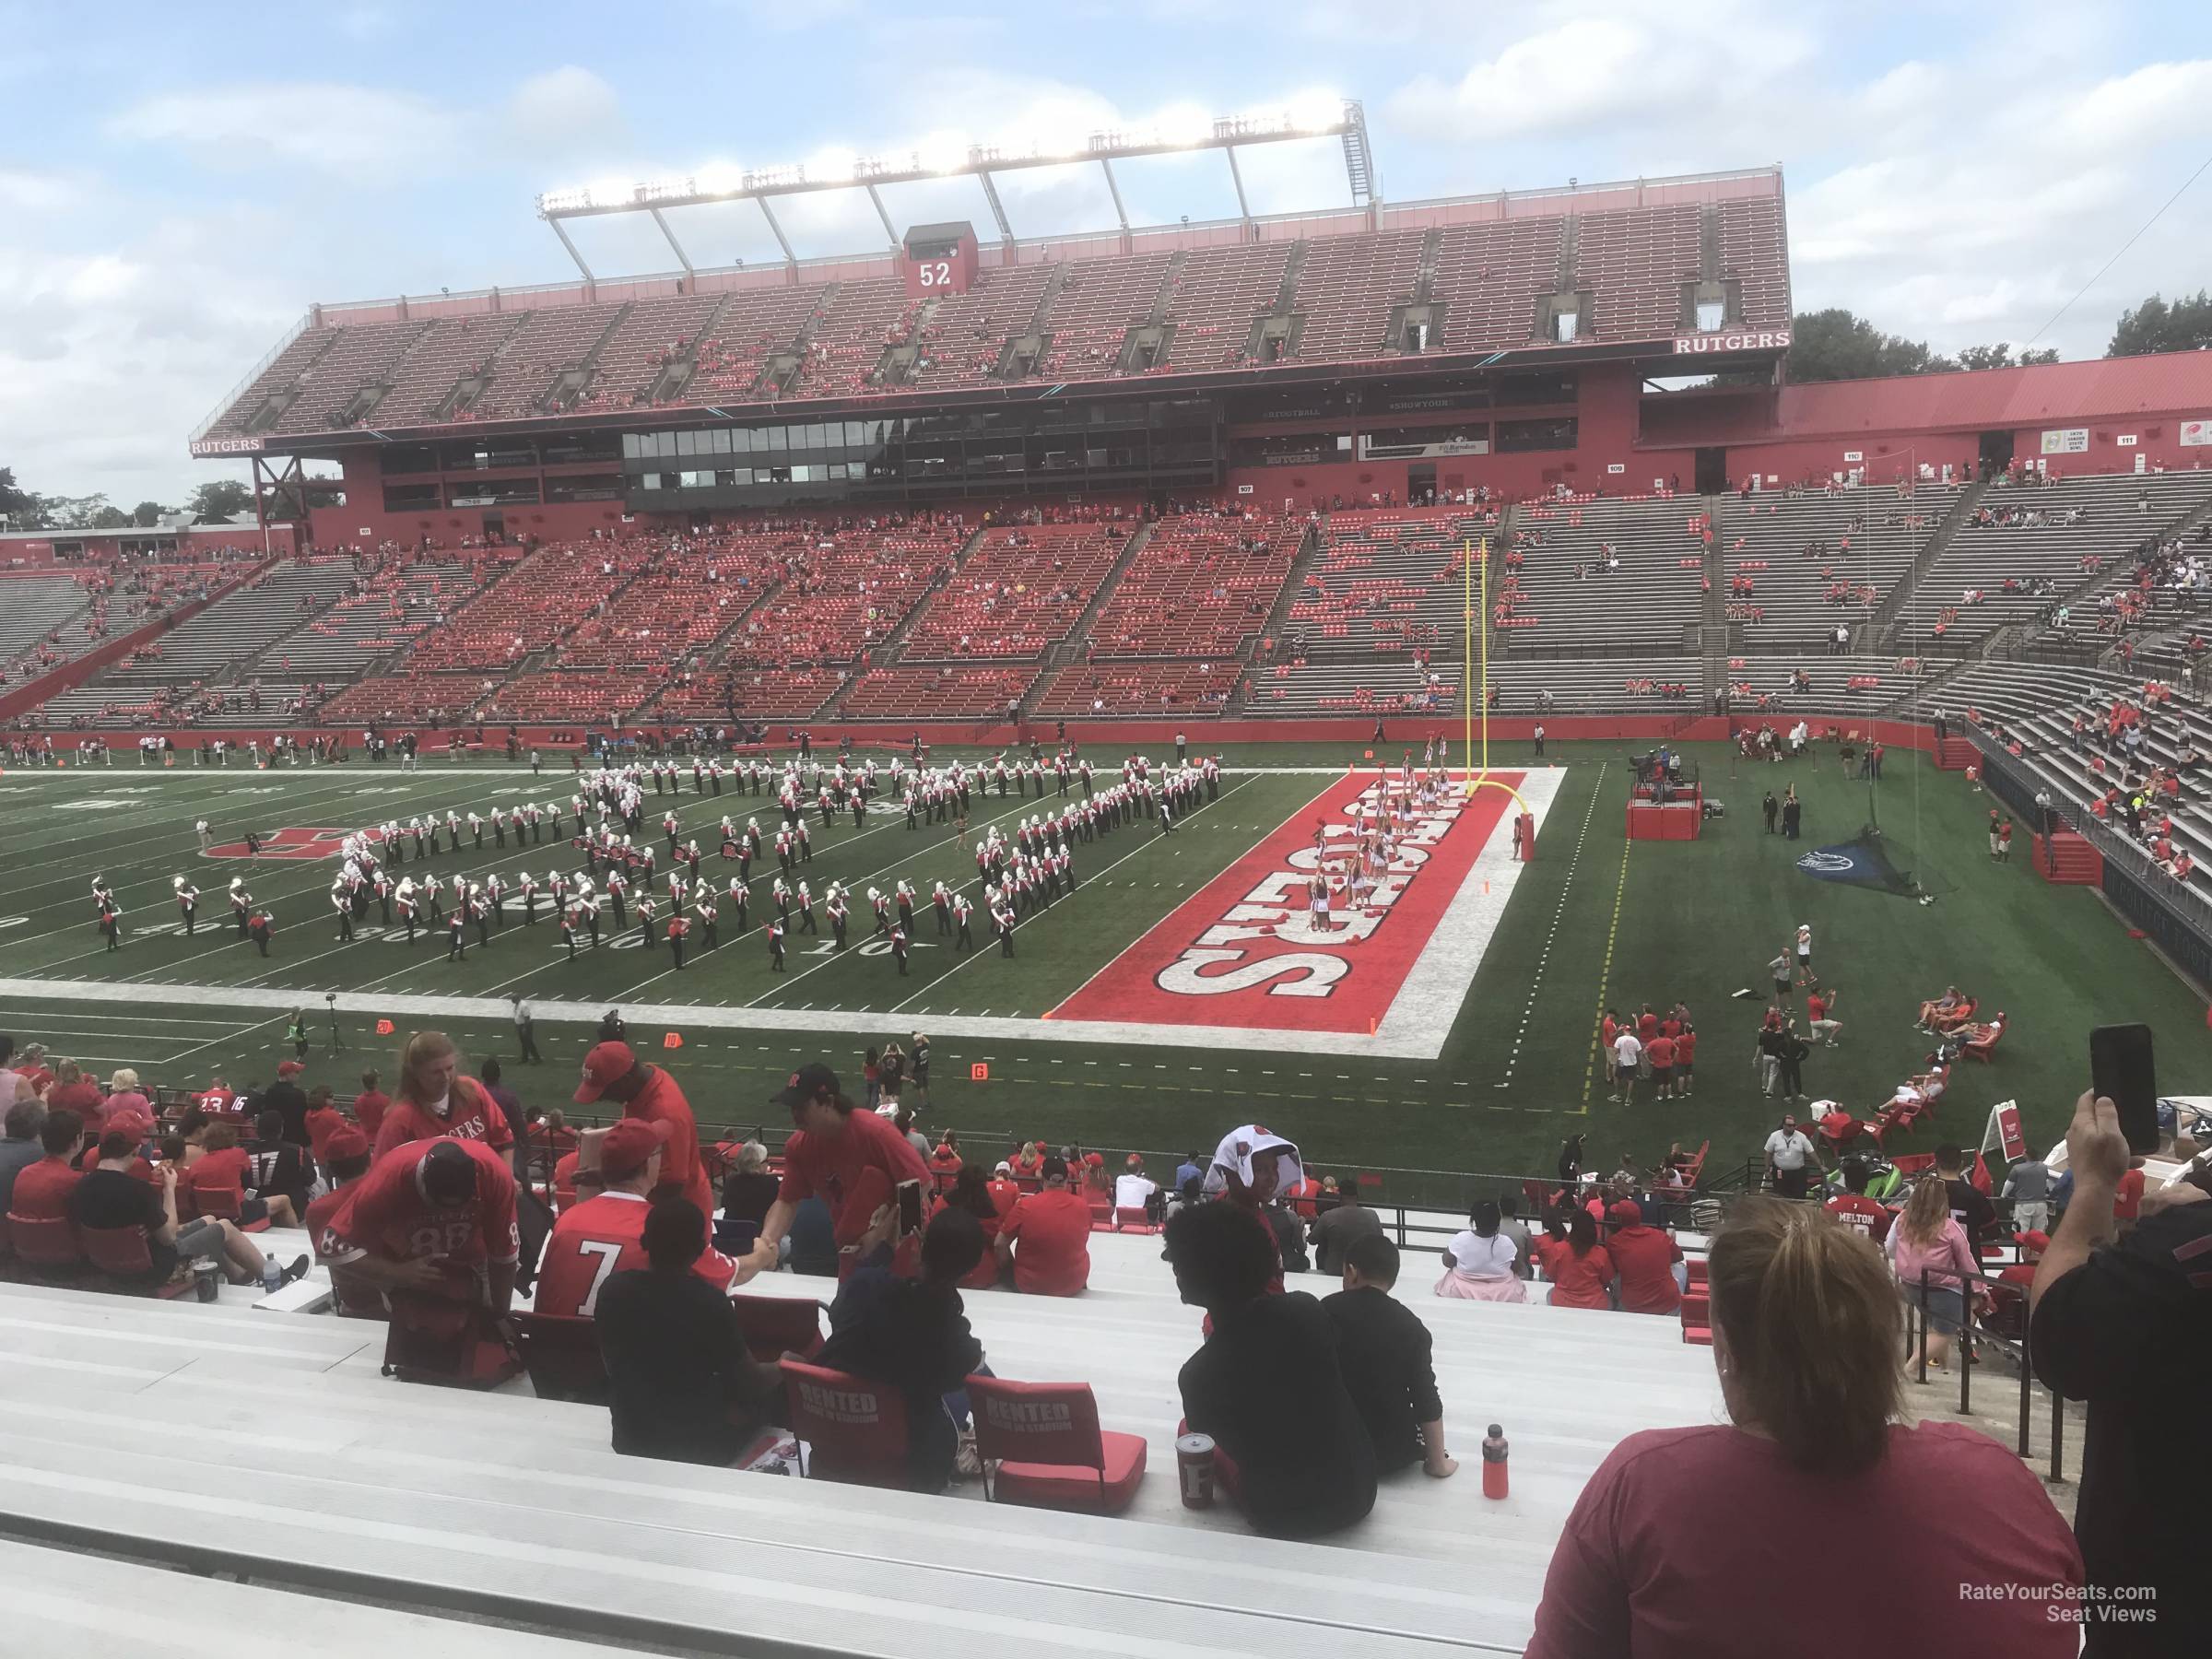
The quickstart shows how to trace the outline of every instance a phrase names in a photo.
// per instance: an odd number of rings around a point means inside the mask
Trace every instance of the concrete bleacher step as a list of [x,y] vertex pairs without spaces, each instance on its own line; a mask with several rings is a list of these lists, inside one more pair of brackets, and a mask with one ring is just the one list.
[[2053,884],[2101,885],[2103,861],[2097,849],[2083,837],[2072,831],[2060,830],[2047,839],[2040,834],[2033,837],[2033,861],[2036,868]]

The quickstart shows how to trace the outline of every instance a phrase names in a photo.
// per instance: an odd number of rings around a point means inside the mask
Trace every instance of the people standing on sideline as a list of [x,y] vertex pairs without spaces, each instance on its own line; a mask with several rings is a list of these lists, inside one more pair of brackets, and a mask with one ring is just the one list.
[[1835,1033],[1841,1030],[1841,1024],[1832,1017],[1840,991],[1837,986],[1808,991],[1807,1006],[1809,1030],[1823,1046],[1837,1047]]
[[1787,787],[1782,806],[1783,830],[1785,840],[1794,841],[1799,839],[1802,810],[1802,804],[1798,798],[1794,784]]
[[533,1008],[520,994],[511,996],[511,1010],[517,1039],[521,1060],[525,1063],[540,1063],[542,1058],[535,1040]]
[[1545,755],[1546,732],[1542,723],[1537,723],[1533,729],[1534,753],[1535,758],[1542,759]]
[[1773,793],[1770,790],[1764,793],[1761,806],[1765,833],[1771,835],[1776,832],[1779,804]]

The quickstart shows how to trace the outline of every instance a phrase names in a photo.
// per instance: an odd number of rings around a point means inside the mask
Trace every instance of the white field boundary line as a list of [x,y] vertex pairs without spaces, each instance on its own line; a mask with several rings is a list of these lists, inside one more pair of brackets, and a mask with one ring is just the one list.
[[[934,1034],[986,1040],[1123,1045],[1198,1050],[1236,1049],[1371,1058],[1436,1059],[1519,877],[1508,815],[1501,816],[1374,1035],[1260,1029],[948,1015],[929,1015]],[[100,981],[70,982],[0,979],[0,999],[167,1005],[266,1009],[287,1013],[299,1004],[300,992],[278,988]],[[879,1010],[805,1010],[766,1005],[702,1006],[671,1003],[622,1006],[632,1025],[816,1035],[874,1032],[886,1016]],[[504,1021],[512,1016],[505,997],[337,992],[337,1011],[366,1016]],[[596,1026],[608,999],[575,1003],[542,996],[533,998],[541,1023]],[[1525,774],[1522,789],[1541,828],[1563,774],[1556,769]],[[1335,775],[1335,769],[1297,769],[1301,775]]]

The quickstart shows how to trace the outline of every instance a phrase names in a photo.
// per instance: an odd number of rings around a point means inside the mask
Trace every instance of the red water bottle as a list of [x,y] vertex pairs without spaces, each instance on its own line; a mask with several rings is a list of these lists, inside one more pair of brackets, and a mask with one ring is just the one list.
[[1481,1448],[1483,1468],[1482,1488],[1485,1499],[1502,1500],[1508,1495],[1508,1445],[1500,1425],[1490,1424]]

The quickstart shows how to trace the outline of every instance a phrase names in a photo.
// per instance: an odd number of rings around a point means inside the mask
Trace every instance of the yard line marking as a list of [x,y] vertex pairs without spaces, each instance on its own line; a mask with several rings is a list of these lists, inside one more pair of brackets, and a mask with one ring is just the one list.
[[1580,1104],[1572,1114],[1588,1115],[1604,1019],[1609,994],[1610,971],[1626,885],[1630,852],[1634,841],[1624,835],[1624,844],[1614,908],[1609,924],[1606,951],[1601,971],[1596,1010],[1594,1018]]
[[1602,761],[1592,785],[1590,802],[1561,888],[1559,900],[1529,986],[1529,991],[1502,1080],[1491,1086],[1499,1089],[1510,1088],[1521,1044],[1519,1040],[1526,1034],[1560,923],[1566,911],[1573,881],[1594,818],[1598,795],[1609,761]]

